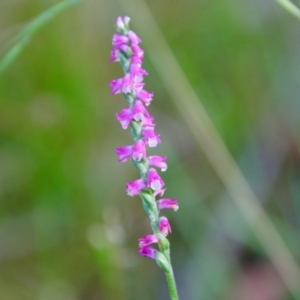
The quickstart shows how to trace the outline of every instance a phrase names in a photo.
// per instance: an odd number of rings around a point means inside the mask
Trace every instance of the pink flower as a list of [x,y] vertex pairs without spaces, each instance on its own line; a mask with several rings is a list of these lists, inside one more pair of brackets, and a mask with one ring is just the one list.
[[110,62],[116,62],[120,61],[119,56],[118,57],[119,50],[114,48],[111,50],[111,57],[109,59]]
[[133,91],[134,87],[134,79],[128,72],[124,77],[122,83],[122,92],[125,93],[129,93]]
[[157,195],[163,196],[164,193],[166,189],[162,189],[155,191],[154,194],[155,198]]
[[129,196],[133,196],[138,195],[140,191],[146,187],[145,183],[144,183],[143,179],[139,179],[130,182],[126,184],[126,189],[127,193]]
[[132,44],[136,44],[136,45],[140,43],[142,40],[138,37],[136,33],[132,31],[129,31],[128,33],[128,37]]
[[146,156],[146,146],[143,140],[138,140],[135,144],[133,148],[132,154],[132,158],[137,161],[140,161],[143,157],[145,160]]
[[130,63],[133,64],[137,64],[141,65],[142,63],[142,61],[143,57],[141,57],[133,53],[131,57],[130,58]]
[[129,39],[127,36],[120,34],[114,34],[113,36],[112,43],[114,47],[119,48],[121,45],[126,44],[128,43]]
[[148,75],[148,72],[140,67],[138,64],[132,64],[130,67],[130,72],[131,76],[140,76],[140,77]]
[[110,86],[112,89],[111,94],[117,94],[121,92],[123,82],[123,78],[118,78],[120,79],[115,79],[110,82]]
[[132,54],[132,50],[131,47],[125,44],[122,45],[117,49],[124,53],[128,56],[130,56]]
[[131,146],[127,145],[129,146],[117,147],[116,149],[116,153],[119,157],[118,161],[121,162],[127,161],[128,158],[132,156],[133,146]]
[[122,82],[122,86],[121,88],[123,93],[129,93],[133,92],[135,93],[139,91],[139,90],[143,88],[144,84],[142,81],[144,79],[140,76],[131,76],[130,72],[129,74],[128,72],[124,77]]
[[146,108],[144,106],[142,102],[138,100],[137,100],[134,105],[133,109],[132,110],[133,118],[137,121],[141,121],[146,117],[150,118],[150,115]]
[[153,96],[153,93],[147,92],[147,91],[142,89],[142,90],[139,91],[136,95],[138,99],[142,100],[145,104],[147,106],[149,105],[152,100]]
[[163,198],[165,199],[160,199],[157,203],[159,209],[174,209],[172,210],[177,211],[179,207],[178,204],[177,199],[173,199]]
[[155,234],[150,234],[152,235],[147,235],[139,239],[139,246],[140,248],[143,247],[147,246],[153,243],[158,243],[159,239],[158,238]]
[[147,129],[151,128],[154,128],[155,126],[154,122],[153,124],[154,117],[152,116],[148,116],[150,117],[144,117],[144,119],[143,119],[141,124],[143,128]]
[[[155,147],[161,142],[160,135],[155,132],[155,127],[154,118],[150,114],[146,108],[151,102],[154,94],[144,89],[144,76],[148,75],[148,72],[142,68],[144,55],[144,51],[139,45],[141,41],[137,34],[129,29],[129,24],[130,18],[119,16],[116,21],[117,33],[113,35],[112,42],[113,46],[109,60],[110,62],[120,61],[123,69],[125,73],[124,77],[115,79],[110,82],[111,92],[113,94],[123,93],[129,103],[128,107],[123,108],[120,112],[116,114],[116,118],[120,123],[123,129],[130,127],[131,134],[135,144],[117,147],[116,152],[119,162],[123,162],[131,158],[135,166],[139,169],[141,178],[126,183],[126,191],[129,196],[135,196],[139,194],[142,198],[145,210],[150,217],[151,224],[154,225],[154,232],[140,238],[138,253],[143,256],[155,259],[158,265],[166,272],[171,272],[170,264],[166,255],[168,251],[169,243],[165,237],[172,231],[169,221],[166,217],[159,217],[159,210],[164,209],[172,209],[176,211],[178,207],[177,199],[164,198],[156,201],[156,196],[163,197],[165,190],[165,184],[157,170],[166,171],[167,167],[166,160],[166,156],[155,155],[147,157],[147,147]],[[159,247],[164,253],[151,247],[150,244],[159,243]]]
[[149,146],[150,147],[156,147],[157,145],[157,144],[161,143],[160,136],[160,134],[156,134],[153,128],[147,128],[143,130],[143,136],[145,139],[145,140]]
[[156,255],[156,250],[152,248],[149,246],[145,246],[138,249],[138,254],[142,255],[140,256],[148,257],[154,259],[155,259]]
[[149,166],[153,166],[157,167],[161,169],[161,171],[166,171],[167,167],[167,164],[165,163],[166,159],[166,156],[159,156],[155,155],[157,156],[149,156],[148,159]]
[[170,233],[172,232],[171,229],[171,227],[167,218],[165,217],[161,217],[159,220],[159,229],[162,234],[166,236]]
[[142,59],[144,56],[144,50],[141,48],[136,44],[132,44],[131,47],[133,54]]
[[152,190],[157,191],[161,190],[164,185],[165,185],[163,181],[155,169],[151,168],[148,173],[147,186],[148,187],[152,188]]
[[120,122],[123,129],[127,129],[127,128],[131,121],[133,117],[132,111],[128,106],[128,108],[121,109],[123,110],[118,114],[116,114],[116,117],[119,122]]

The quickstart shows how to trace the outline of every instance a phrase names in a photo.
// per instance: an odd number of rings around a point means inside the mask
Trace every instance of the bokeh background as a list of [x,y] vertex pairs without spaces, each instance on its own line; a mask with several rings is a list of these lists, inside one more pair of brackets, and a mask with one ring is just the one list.
[[[121,95],[111,96],[108,84],[111,79],[121,77],[120,65],[108,63],[115,20],[118,15],[130,14],[132,28],[142,37],[145,54],[144,68],[150,73],[146,80],[146,89],[156,94],[149,110],[155,117],[163,143],[149,152],[168,155],[168,171],[162,174],[167,186],[166,197],[178,197],[180,204],[178,212],[165,212],[172,225],[171,243],[173,264],[181,300],[267,300],[300,299],[294,283],[299,282],[300,217],[300,100],[300,22],[272,0],[225,0],[221,1],[193,0],[130,0],[86,0],[64,11],[30,37],[24,50],[0,77],[0,300],[97,300],[132,300],[169,299],[164,274],[152,260],[137,256],[137,239],[151,231],[139,198],[127,197],[124,183],[137,178],[137,171],[131,163],[118,164],[114,149],[118,146],[132,143],[129,132],[123,131],[114,116],[127,103]],[[257,198],[256,207],[263,207],[263,217],[271,224],[270,239],[258,239],[260,231],[268,234],[270,228],[247,218],[249,212],[248,195],[238,207],[221,175],[203,149],[207,145],[217,145],[215,136],[209,132],[197,138],[197,134],[208,129],[196,123],[189,123],[184,113],[192,107],[189,94],[179,100],[186,109],[178,109],[174,95],[183,82],[167,82],[157,66],[159,61],[172,78],[172,61],[162,60],[161,41],[174,55],[187,81],[193,89],[226,146],[216,152],[230,152]],[[15,35],[35,18],[58,1],[42,0],[0,0],[0,56],[4,57]],[[283,240],[286,252],[278,254],[286,269],[277,266],[271,251],[277,248],[274,232]],[[291,264],[285,264],[286,254],[290,260]],[[222,168],[227,162],[217,161]],[[158,29],[149,21],[156,21]],[[229,171],[228,178],[234,177]]]

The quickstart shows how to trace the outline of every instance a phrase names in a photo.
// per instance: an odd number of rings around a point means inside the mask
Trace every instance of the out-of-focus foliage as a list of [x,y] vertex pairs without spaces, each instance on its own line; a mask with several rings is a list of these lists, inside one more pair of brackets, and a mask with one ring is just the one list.
[[[139,199],[126,196],[124,183],[137,178],[138,174],[131,162],[118,164],[114,148],[132,142],[129,133],[122,130],[114,117],[126,103],[122,96],[110,96],[108,81],[121,76],[120,65],[108,63],[115,18],[124,13],[116,0],[87,0],[62,13],[32,36],[23,52],[0,78],[0,299],[7,300],[53,299],[58,300],[104,299],[133,300],[168,299],[164,275],[154,262],[136,255],[137,239],[151,231]],[[300,81],[300,23],[273,1],[239,0],[208,1],[148,0],[147,3],[165,38],[222,137],[296,261],[299,261],[300,237],[300,135]],[[149,109],[155,116],[163,144],[150,152],[168,155],[168,171],[162,174],[167,186],[166,196],[179,198],[180,208],[177,213],[166,213],[172,224],[172,258],[181,299],[202,300],[292,299],[263,249],[232,202],[218,176],[193,138],[149,58],[145,47],[145,67],[150,74],[146,79],[146,87],[156,95]],[[2,58],[10,46],[11,38],[34,18],[57,2],[48,0],[1,0],[0,5],[0,54]],[[139,35],[139,25],[132,14],[132,27]]]

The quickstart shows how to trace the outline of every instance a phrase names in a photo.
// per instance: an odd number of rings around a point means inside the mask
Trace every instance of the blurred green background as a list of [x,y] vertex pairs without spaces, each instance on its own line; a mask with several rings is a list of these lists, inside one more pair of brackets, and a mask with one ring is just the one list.
[[[62,12],[29,38],[23,51],[0,77],[0,300],[62,300],[105,299],[132,300],[169,299],[164,275],[154,262],[137,255],[137,239],[150,232],[149,223],[138,197],[128,197],[125,192],[125,183],[138,177],[137,171],[131,163],[118,164],[114,149],[118,146],[132,143],[130,133],[121,129],[114,116],[127,103],[121,95],[110,96],[109,81],[122,75],[120,65],[108,63],[115,20],[118,15],[130,14],[132,27],[145,42],[141,46],[145,49],[146,89],[156,94],[149,110],[155,118],[163,143],[149,152],[168,155],[168,171],[162,175],[166,183],[166,197],[178,197],[180,208],[178,212],[166,212],[174,230],[170,238],[173,263],[181,300],[267,300],[300,299],[284,282],[285,275],[275,268],[269,254],[256,237],[255,231],[264,230],[260,226],[250,229],[241,210],[237,209],[219,175],[195,139],[170,93],[148,53],[156,54],[156,31],[146,22],[149,12],[156,21],[167,44],[173,52],[186,76],[232,155],[239,166],[293,258],[294,267],[299,269],[300,230],[300,100],[300,22],[271,0],[225,0],[221,1],[193,0],[141,0],[146,10],[134,8],[134,1],[101,0],[86,0]],[[2,59],[13,43],[13,37],[36,17],[59,1],[45,0],[0,0],[0,54]],[[149,32],[155,39],[147,43],[142,32]],[[189,95],[180,100],[189,108]],[[293,276],[294,280],[300,284],[300,277]],[[142,25],[136,20],[146,20]]]

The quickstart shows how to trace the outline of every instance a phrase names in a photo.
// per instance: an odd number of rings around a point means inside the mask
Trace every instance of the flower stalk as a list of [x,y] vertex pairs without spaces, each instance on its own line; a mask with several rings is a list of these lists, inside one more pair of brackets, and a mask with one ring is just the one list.
[[[163,209],[173,209],[175,212],[178,208],[177,198],[167,198],[155,199],[158,197],[162,197],[165,191],[165,184],[163,180],[156,169],[157,168],[164,172],[167,169],[166,156],[147,156],[147,147],[155,147],[161,142],[160,137],[155,131],[154,117],[150,115],[145,106],[149,106],[153,97],[153,93],[149,92],[144,89],[143,77],[149,74],[142,67],[144,52],[140,46],[141,40],[129,27],[130,18],[126,16],[124,17],[118,17],[116,23],[116,32],[112,40],[113,47],[109,61],[120,63],[124,73],[124,77],[112,80],[110,84],[112,94],[122,93],[128,101],[128,107],[122,109],[116,116],[123,129],[129,128],[134,141],[133,145],[120,146],[116,148],[116,153],[119,157],[118,162],[124,162],[131,158],[134,164],[140,172],[140,178],[126,183],[126,191],[129,196],[140,196],[144,210],[149,217],[152,230],[152,233],[140,238],[138,252],[140,255],[154,259],[160,268],[165,272],[170,294],[171,300],[179,300],[170,257],[170,244],[167,238],[168,234],[171,233],[171,225],[166,217],[160,217],[160,211]],[[156,243],[158,249],[151,246]]]

